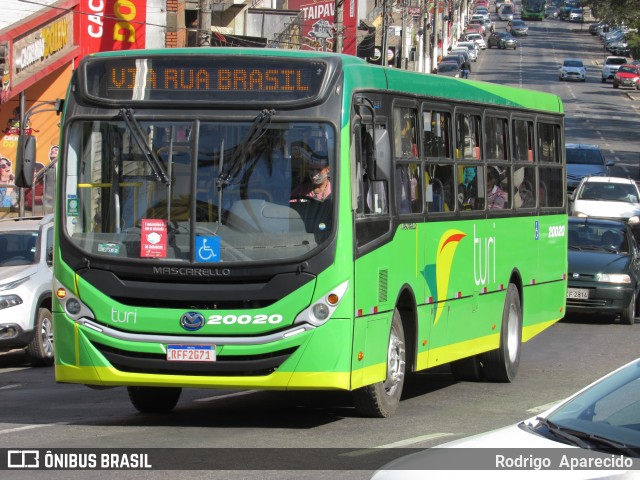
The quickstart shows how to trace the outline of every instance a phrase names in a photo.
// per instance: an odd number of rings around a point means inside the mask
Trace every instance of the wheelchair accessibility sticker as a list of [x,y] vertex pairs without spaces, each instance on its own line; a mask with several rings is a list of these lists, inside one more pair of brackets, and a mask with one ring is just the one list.
[[220,238],[216,236],[196,236],[196,262],[220,262]]

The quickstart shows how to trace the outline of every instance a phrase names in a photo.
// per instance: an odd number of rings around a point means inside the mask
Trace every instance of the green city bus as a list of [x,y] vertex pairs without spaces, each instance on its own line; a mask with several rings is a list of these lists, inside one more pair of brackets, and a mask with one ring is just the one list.
[[545,12],[546,0],[522,0],[522,4],[521,17],[522,20],[536,20],[540,21],[544,20],[545,16]]
[[510,382],[518,371],[522,344],[564,317],[567,261],[563,108],[558,96],[504,86],[374,66],[354,56],[273,49],[203,48],[98,53],[82,59],[74,73],[64,104],[58,179],[54,268],[54,324],[56,380],[99,388],[126,386],[133,406],[144,413],[173,410],[183,388],[351,391],[357,411],[364,416],[388,417],[398,408],[406,374],[448,364],[457,379]]

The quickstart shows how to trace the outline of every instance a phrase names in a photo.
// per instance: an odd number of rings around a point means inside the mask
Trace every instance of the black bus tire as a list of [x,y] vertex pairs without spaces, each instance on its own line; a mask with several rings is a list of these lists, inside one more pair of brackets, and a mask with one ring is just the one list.
[[520,297],[517,287],[511,283],[508,285],[502,317],[500,336],[500,345],[498,349],[484,353],[481,357],[485,379],[489,381],[508,383],[515,379],[519,366],[521,353],[522,339],[522,311]]
[[386,418],[392,416],[398,408],[405,378],[406,358],[405,338],[399,310],[394,311],[390,332],[387,353],[387,378],[383,381],[353,391],[353,400],[357,411],[364,416],[380,418]]
[[182,389],[178,387],[155,387],[129,386],[127,389],[130,400],[135,408],[142,413],[166,413],[171,411],[176,405],[180,397]]

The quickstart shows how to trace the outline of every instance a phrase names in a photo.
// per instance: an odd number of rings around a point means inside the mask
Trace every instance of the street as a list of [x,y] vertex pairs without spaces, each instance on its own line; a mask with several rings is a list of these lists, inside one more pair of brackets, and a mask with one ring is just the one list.
[[[123,448],[134,449],[160,448],[192,450],[194,470],[138,472],[11,471],[8,479],[126,478],[174,479],[178,476],[186,478],[314,478],[366,479],[374,472],[368,468],[345,470],[327,463],[326,469],[308,470],[280,469],[284,460],[274,457],[274,469],[252,470],[240,459],[234,469],[215,472],[195,468],[208,448],[279,448],[292,457],[300,454],[299,449],[343,449],[355,452],[369,448],[427,448],[458,438],[501,427],[535,415],[610,371],[637,357],[640,340],[640,320],[633,327],[599,319],[572,318],[559,322],[524,345],[518,376],[513,384],[457,382],[447,368],[411,375],[405,384],[403,399],[395,416],[384,419],[359,418],[348,394],[337,392],[308,392],[185,390],[175,410],[171,414],[149,415],[138,413],[131,404],[124,388],[93,390],[80,385],[56,384],[53,368],[30,368],[22,351],[0,354],[0,447],[13,449],[54,448],[76,449]],[[563,99],[566,113],[566,143],[599,143],[608,158],[616,163],[610,173],[640,179],[640,94],[613,89],[611,83],[600,83],[600,65],[605,54],[599,41],[579,25],[547,20],[529,24],[529,36],[520,39],[520,48],[513,50],[486,49],[474,65],[470,79],[493,82],[555,93]],[[568,57],[581,57],[588,66],[587,83],[558,82],[557,66]],[[363,465],[368,465],[367,458],[376,452],[365,451],[361,454]],[[505,22],[497,22],[497,29],[504,29]]]

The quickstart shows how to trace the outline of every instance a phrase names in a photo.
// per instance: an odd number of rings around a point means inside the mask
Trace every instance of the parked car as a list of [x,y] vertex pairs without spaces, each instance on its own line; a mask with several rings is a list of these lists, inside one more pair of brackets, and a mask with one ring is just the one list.
[[460,77],[460,68],[456,62],[450,62],[442,62],[437,65],[437,74],[447,76],[458,78]]
[[567,313],[576,313],[581,315],[620,316],[621,323],[632,326],[635,322],[638,292],[640,285],[640,251],[632,229],[627,223],[621,220],[609,220],[581,217],[570,217],[568,227],[568,268]]
[[528,36],[528,27],[523,20],[515,19],[510,22],[508,30],[512,35],[517,36]]
[[477,61],[477,59],[479,52],[479,47],[476,43],[471,41],[469,42],[464,41],[466,42],[460,42],[457,44],[457,48],[467,48],[469,51],[470,57],[473,62]]
[[590,24],[588,28],[589,33],[593,35],[597,35],[598,31],[598,28],[607,25],[607,22],[604,20],[600,20],[600,21],[593,23]]
[[614,78],[615,74],[618,70],[621,65],[628,63],[626,57],[618,56],[607,56],[604,62],[602,69],[602,83],[604,83],[608,80]]
[[482,35],[478,33],[469,33],[465,35],[465,39],[468,41],[473,41],[481,50],[485,50],[486,48],[486,43]]
[[576,216],[620,219],[634,221],[640,224],[640,191],[635,181],[628,178],[604,176],[597,177],[584,177],[570,197],[570,214]]
[[463,62],[464,61],[462,55],[456,54],[452,54],[454,55],[448,55],[444,56],[441,60],[441,63],[446,62],[452,62],[457,64],[458,68],[459,69],[460,69]]
[[503,49],[510,48],[516,49],[518,45],[518,41],[510,34],[506,32],[494,32],[488,37],[487,44],[488,49],[494,46]]
[[12,218],[0,221],[0,352],[24,347],[33,366],[47,366],[53,364],[53,319],[51,311],[52,305],[52,256],[53,234],[53,214],[44,217]]
[[575,80],[583,82],[587,81],[586,80],[586,69],[582,60],[580,59],[573,58],[569,59],[564,60],[559,72],[559,81],[571,80]]
[[449,51],[447,55],[462,55],[464,59],[470,62],[472,62],[476,60],[472,59],[472,55],[468,49],[466,48],[458,48],[456,47]]
[[589,176],[603,176],[607,175],[608,167],[613,165],[613,161],[606,161],[598,145],[592,144],[570,144],[565,144],[567,171],[567,190],[569,194],[573,192],[583,178]]
[[[512,425],[472,436],[458,439],[393,460],[374,473],[371,480],[405,480],[465,478],[510,478],[615,479],[636,479],[637,470],[633,466],[640,444],[635,421],[640,417],[640,404],[637,393],[640,386],[640,357],[609,373],[543,412]],[[625,466],[610,468],[595,467],[580,469],[560,468],[559,462],[568,460],[566,449],[577,449],[575,458],[594,464],[602,462],[606,458],[619,457]],[[524,461],[532,459],[549,459],[550,468],[521,467]],[[496,468],[496,451],[504,452],[513,463],[512,467]],[[470,465],[475,466],[480,470],[471,475]],[[486,470],[482,470],[479,464],[491,466]],[[445,449],[464,449],[450,452]],[[463,467],[465,457],[467,461]]]
[[629,87],[634,88],[638,90],[640,89],[640,65],[629,64],[625,64],[620,66],[618,70],[614,76],[613,83],[613,88],[625,87]]

